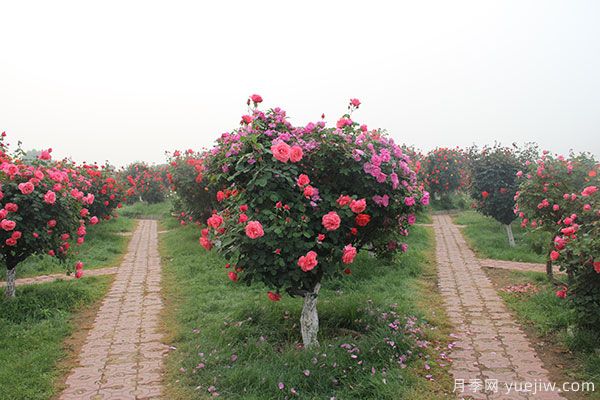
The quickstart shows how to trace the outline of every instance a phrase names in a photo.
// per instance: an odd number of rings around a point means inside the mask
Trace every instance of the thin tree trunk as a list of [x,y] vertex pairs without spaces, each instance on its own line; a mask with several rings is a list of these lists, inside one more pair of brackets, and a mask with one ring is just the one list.
[[16,294],[16,268],[11,268],[13,269],[7,269],[7,278],[5,292],[5,296],[8,298],[14,298]]
[[553,266],[552,261],[548,256],[548,259],[546,263],[546,270],[547,278],[551,281],[553,281]]
[[320,288],[320,283],[317,283],[314,288],[312,293],[306,293],[304,297],[304,303],[300,319],[301,325],[301,332],[304,345],[305,348],[320,346],[317,337],[319,326],[317,307],[317,301]]
[[515,246],[515,242],[511,224],[509,224],[505,225],[505,226],[508,237],[508,240],[510,247],[514,247]]

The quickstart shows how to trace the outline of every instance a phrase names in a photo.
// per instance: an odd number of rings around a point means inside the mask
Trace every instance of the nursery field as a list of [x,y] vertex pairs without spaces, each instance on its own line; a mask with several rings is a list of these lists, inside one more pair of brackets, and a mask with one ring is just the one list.
[[385,130],[369,128],[354,119],[362,103],[354,97],[333,127],[322,120],[295,127],[281,108],[261,109],[262,97],[254,94],[247,99],[248,110],[233,129],[218,136],[211,150],[170,151],[164,164],[133,163],[119,167],[53,159],[50,149],[32,152],[9,148],[5,134],[0,138],[0,233],[1,285],[6,295],[0,300],[0,399],[190,399],[219,397],[229,399],[537,399],[597,399],[600,380],[600,165],[590,153],[571,153],[567,157],[539,150],[536,144],[458,148],[438,147],[426,153],[394,141]]

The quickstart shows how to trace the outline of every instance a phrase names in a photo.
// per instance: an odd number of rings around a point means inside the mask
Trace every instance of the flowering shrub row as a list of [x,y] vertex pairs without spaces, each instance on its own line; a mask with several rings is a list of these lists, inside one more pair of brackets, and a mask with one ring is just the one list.
[[316,298],[322,279],[342,273],[351,274],[351,266],[358,251],[367,246],[377,254],[388,255],[396,251],[406,251],[406,245],[398,241],[415,221],[415,213],[429,202],[429,196],[417,182],[415,173],[409,166],[409,158],[382,130],[372,130],[352,120],[351,113],[361,105],[357,99],[351,100],[348,113],[338,120],[335,128],[327,128],[323,120],[296,128],[289,122],[285,111],[275,108],[263,112],[256,107],[263,99],[256,95],[248,101],[254,106],[242,117],[240,128],[222,135],[204,161],[205,172],[216,191],[216,212],[206,220],[208,227],[203,229],[200,242],[207,250],[215,247],[229,260],[227,274],[232,281],[261,282],[272,290],[267,293],[269,300],[278,301],[282,291],[305,297],[305,305],[301,321],[303,337],[306,346],[316,342]]

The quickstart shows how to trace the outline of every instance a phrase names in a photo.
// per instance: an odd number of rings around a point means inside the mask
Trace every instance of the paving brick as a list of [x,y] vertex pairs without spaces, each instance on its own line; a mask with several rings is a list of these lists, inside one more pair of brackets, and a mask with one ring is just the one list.
[[[548,372],[544,369],[531,344],[516,321],[510,315],[504,303],[481,267],[494,267],[494,260],[485,260],[481,262],[469,248],[457,226],[453,225],[448,215],[435,215],[433,224],[436,237],[436,255],[438,267],[438,285],[448,312],[448,316],[455,329],[460,335],[456,340],[456,345],[449,355],[453,362],[450,370],[456,379],[464,379],[466,383],[473,379],[488,379],[511,383],[527,381],[549,381]],[[494,400],[499,399],[562,399],[558,393],[546,393],[533,395],[529,393],[506,393],[506,386],[502,382],[498,391],[478,392],[470,391],[467,383],[463,393],[457,393],[457,398]],[[497,268],[511,268],[522,270],[539,270],[541,265],[501,262]]]
[[101,307],[79,355],[79,365],[75,367],[67,379],[65,389],[60,396],[60,400],[91,399],[99,400],[116,399],[142,399],[159,398],[162,390],[163,359],[168,347],[161,342],[162,336],[159,329],[159,316],[162,306],[162,300],[159,293],[160,288],[161,270],[157,247],[157,230],[156,221],[142,220],[133,235],[126,255],[120,267],[114,269],[115,279]]

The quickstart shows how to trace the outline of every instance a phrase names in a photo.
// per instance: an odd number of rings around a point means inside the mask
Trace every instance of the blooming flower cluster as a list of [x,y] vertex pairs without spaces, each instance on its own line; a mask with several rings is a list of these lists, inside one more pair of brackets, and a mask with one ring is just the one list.
[[[14,296],[14,270],[21,261],[34,254],[47,254],[65,259],[73,241],[78,244],[84,243],[86,232],[86,222],[97,223],[97,217],[90,215],[89,209],[94,204],[96,196],[92,193],[79,190],[80,183],[86,179],[78,168],[74,168],[65,162],[55,162],[51,159],[50,150],[44,151],[37,160],[29,161],[20,158],[22,152],[18,151],[13,154],[8,153],[8,145],[4,142],[5,133],[0,140],[0,219],[0,253],[8,270],[11,271],[7,283],[7,293]],[[81,277],[83,264],[76,263],[76,276]]]
[[137,162],[127,166],[118,174],[120,182],[126,188],[126,199],[129,204],[138,201],[142,201],[150,203],[156,203],[164,201],[168,189],[167,178],[167,167],[163,165],[161,166],[152,166],[142,162]]
[[575,310],[581,324],[598,329],[600,325],[600,252],[600,165],[588,154],[572,155],[568,158],[560,156],[553,156],[544,151],[543,157],[528,165],[526,170],[516,172],[521,181],[520,189],[515,198],[517,202],[515,212],[521,219],[522,226],[546,231],[552,236],[548,252],[549,261],[558,263],[561,269],[566,272],[570,278],[569,284],[559,289],[556,293],[558,297],[568,299]]
[[360,106],[360,100],[352,99],[349,104],[349,113],[341,117],[333,128],[328,128],[323,120],[298,127],[292,126],[283,110],[277,107],[264,112],[257,107],[262,101],[261,96],[254,95],[248,100],[249,112],[242,117],[239,128],[221,135],[213,149],[209,150],[202,162],[202,174],[213,186],[215,211],[206,219],[207,228],[203,229],[199,243],[208,250],[216,247],[231,262],[225,267],[235,269],[226,273],[232,281],[261,281],[274,290],[267,293],[270,300],[279,301],[281,288],[295,295],[312,290],[323,277],[343,272],[348,274],[359,249],[368,245],[377,253],[388,255],[397,250],[406,251],[407,246],[397,241],[415,221],[415,213],[429,202],[429,196],[418,183],[416,174],[410,167],[410,160],[400,147],[381,130],[372,130],[353,121],[350,114]]
[[469,180],[467,170],[467,157],[464,151],[458,148],[437,148],[429,152],[421,161],[421,167],[419,174],[426,187],[430,192],[439,196],[444,196],[455,192],[466,186]]
[[174,203],[175,208],[179,213],[182,218],[180,220],[182,224],[200,221],[204,222],[211,214],[213,203],[222,201],[231,193],[223,191],[216,193],[210,190],[207,184],[208,180],[204,178],[205,172],[204,161],[206,154],[203,152],[196,152],[189,149],[185,151],[174,151],[170,156],[168,162],[168,168],[166,176],[169,187],[175,196]]

